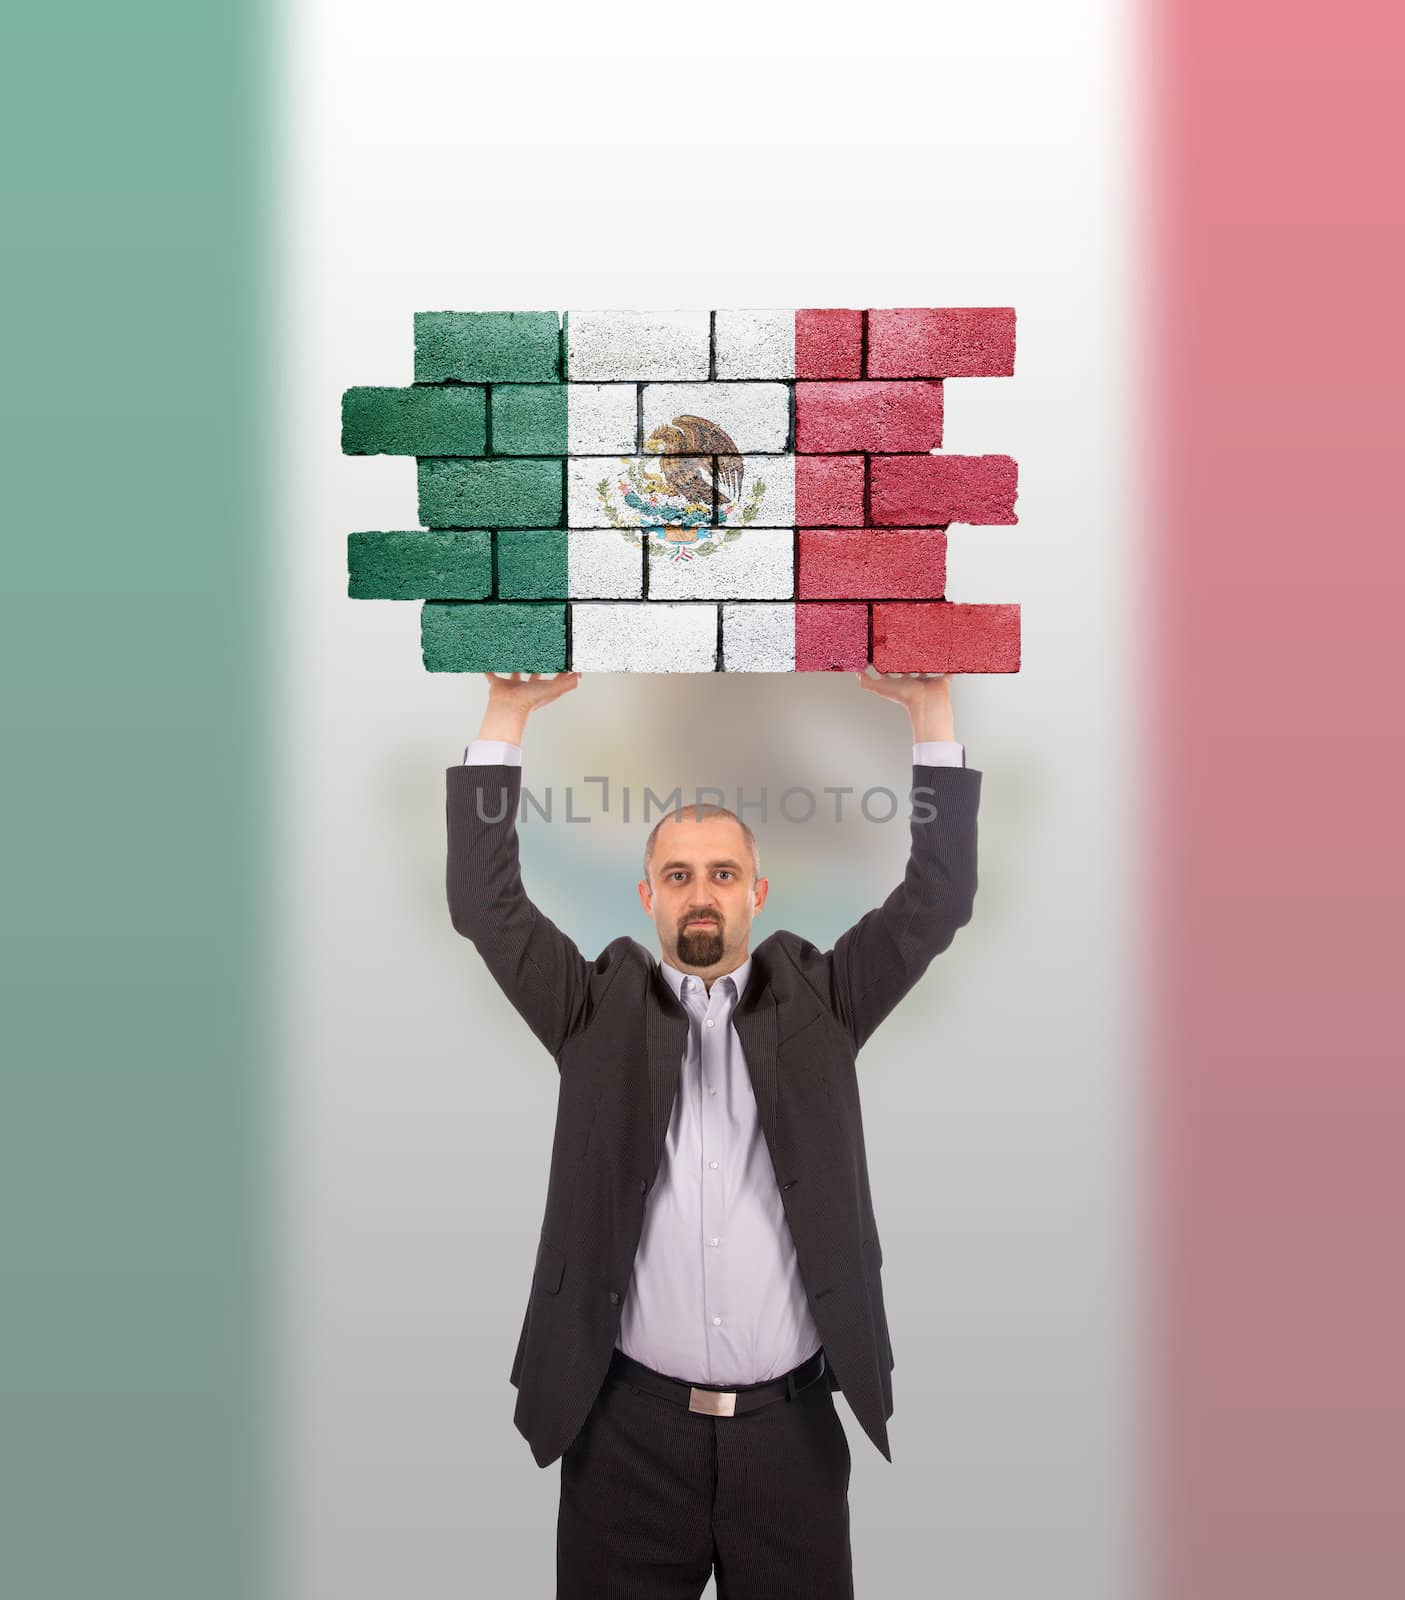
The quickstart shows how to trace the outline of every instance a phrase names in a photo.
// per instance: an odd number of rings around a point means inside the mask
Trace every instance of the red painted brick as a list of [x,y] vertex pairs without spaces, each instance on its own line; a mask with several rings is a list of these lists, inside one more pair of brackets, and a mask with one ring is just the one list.
[[1017,464],[1009,456],[874,455],[871,460],[870,506],[872,522],[883,525],[928,526],[956,523],[983,525],[1014,524],[1018,520],[1013,510],[1017,491]]
[[940,446],[942,433],[942,386],[932,382],[798,382],[796,386],[796,447],[799,452],[854,451],[926,451]]
[[795,312],[796,377],[806,379],[857,378],[861,376],[863,334],[863,312],[851,309],[802,309]]
[[951,607],[949,672],[1016,673],[1020,667],[1020,608],[1018,604],[958,604]]
[[866,604],[812,602],[795,604],[795,671],[863,670],[868,662],[868,608]]
[[864,524],[864,458],[858,454],[832,456],[796,456],[795,461],[795,499],[797,527],[858,527]]
[[970,605],[946,603],[875,603],[873,607],[873,664],[877,670],[891,672],[1017,672],[1020,664],[1020,607],[1012,604]]
[[1015,314],[1013,308],[913,309],[875,309],[868,312],[867,376],[871,378],[935,378],[965,376],[1007,376],[1013,374],[1015,349]]
[[922,599],[940,598],[944,594],[946,570],[946,534],[939,530],[801,529],[798,534],[797,598],[865,598],[884,597]]

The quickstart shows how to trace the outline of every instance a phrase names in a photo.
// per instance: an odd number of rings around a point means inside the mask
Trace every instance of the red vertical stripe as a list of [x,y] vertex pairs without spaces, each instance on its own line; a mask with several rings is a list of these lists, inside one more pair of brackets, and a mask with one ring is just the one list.
[[1401,10],[1380,4],[1312,8],[1206,0],[1161,0],[1148,60],[1158,80],[1155,190],[1162,198],[1148,265],[1157,282],[1156,391],[1160,397],[1149,454],[1156,494],[1148,595],[1153,663],[1145,726],[1157,894],[1147,985],[1155,1067],[1149,1115],[1155,1177],[1156,1591],[1161,1600],[1398,1600],[1405,1591],[1405,858],[1405,721],[1398,642],[1405,627],[1405,513],[1402,509],[1402,150]]

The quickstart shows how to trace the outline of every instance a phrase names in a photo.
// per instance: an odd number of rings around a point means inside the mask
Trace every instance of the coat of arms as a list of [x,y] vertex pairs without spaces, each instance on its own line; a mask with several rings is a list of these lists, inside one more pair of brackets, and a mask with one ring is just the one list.
[[[714,421],[684,414],[653,430],[643,445],[651,459],[621,457],[618,476],[599,480],[596,490],[607,518],[632,545],[646,546],[651,539],[675,561],[710,555],[739,536],[760,511],[767,485],[758,477],[747,487],[744,461],[730,435]],[[621,505],[638,514],[638,527],[629,525],[620,514]]]

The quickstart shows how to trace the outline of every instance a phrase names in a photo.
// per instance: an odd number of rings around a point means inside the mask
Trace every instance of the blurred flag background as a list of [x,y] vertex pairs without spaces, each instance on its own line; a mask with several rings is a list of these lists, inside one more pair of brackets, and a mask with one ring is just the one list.
[[[442,776],[478,729],[484,683],[420,668],[417,607],[346,599],[346,533],[412,525],[414,460],[341,456],[339,396],[351,383],[405,384],[415,310],[583,306],[1015,305],[1017,376],[950,386],[945,448],[1020,461],[1019,525],[952,531],[949,593],[1022,604],[1022,672],[955,681],[956,731],[984,776],[977,914],[859,1061],[896,1363],[892,1465],[854,1441],[853,1538],[859,1594],[1119,1600],[1387,1600],[1405,1583],[1401,1035],[1400,519],[1400,20],[1369,3],[1322,16],[1230,0],[969,4],[798,20],[778,7],[492,11],[424,3],[176,8],[137,2],[17,16],[5,55],[4,778],[0,1586],[24,1600],[331,1600],[551,1593],[557,1484],[513,1430],[509,1370],[545,1194],[556,1073],[446,919]],[[525,781],[556,796],[557,822],[523,824],[527,887],[590,955],[622,931],[655,948],[636,898],[643,787],[740,786],[773,889],[762,921],[829,943],[897,881],[906,837],[856,808],[863,790],[907,784],[909,731],[843,676],[751,677],[591,676],[528,729]],[[813,821],[788,822],[777,802],[794,785],[821,796]]]

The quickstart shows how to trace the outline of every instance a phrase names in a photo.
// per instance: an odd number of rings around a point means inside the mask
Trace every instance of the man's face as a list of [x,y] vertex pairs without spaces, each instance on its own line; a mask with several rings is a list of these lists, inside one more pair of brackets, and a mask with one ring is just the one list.
[[753,917],[765,902],[768,880],[755,878],[750,846],[738,823],[730,817],[712,816],[697,820],[686,808],[679,816],[670,816],[659,830],[650,867],[650,880],[639,882],[640,903],[655,922],[663,955],[672,967],[703,974],[729,971],[745,959]]

